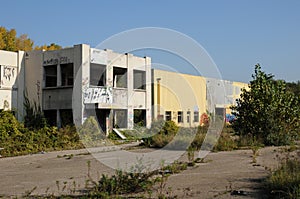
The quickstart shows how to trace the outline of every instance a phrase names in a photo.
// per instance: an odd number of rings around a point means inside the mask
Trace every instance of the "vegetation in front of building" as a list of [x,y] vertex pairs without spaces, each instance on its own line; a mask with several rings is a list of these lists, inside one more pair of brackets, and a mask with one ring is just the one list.
[[74,126],[66,126],[60,129],[56,127],[45,126],[41,128],[31,130],[25,127],[22,123],[18,122],[12,113],[8,111],[0,111],[0,148],[4,148],[0,152],[1,155],[5,157],[12,156],[34,153],[45,151],[56,150],[82,148],[79,137]]
[[232,123],[232,126],[238,136],[245,137],[258,140],[266,146],[273,145],[279,146],[292,144],[296,140],[300,139],[300,96],[289,90],[285,82],[280,80],[275,80],[273,74],[267,74],[261,70],[260,65],[255,65],[255,73],[252,75],[253,79],[249,85],[249,90],[242,89],[241,98],[237,100],[237,105],[231,107],[236,118]]

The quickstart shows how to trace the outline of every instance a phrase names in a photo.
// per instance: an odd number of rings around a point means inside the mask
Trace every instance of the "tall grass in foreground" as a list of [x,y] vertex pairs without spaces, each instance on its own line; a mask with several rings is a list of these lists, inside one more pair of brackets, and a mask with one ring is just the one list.
[[300,198],[300,161],[296,159],[290,160],[292,159],[286,159],[282,164],[277,170],[273,171],[271,175],[267,180],[267,188],[273,198],[287,198],[296,199]]

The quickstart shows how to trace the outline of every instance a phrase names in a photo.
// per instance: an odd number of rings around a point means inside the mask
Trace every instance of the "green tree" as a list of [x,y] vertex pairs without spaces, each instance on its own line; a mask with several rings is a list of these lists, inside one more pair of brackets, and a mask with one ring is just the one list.
[[296,82],[298,83],[294,82],[288,82],[286,83],[287,87],[288,90],[292,92],[297,96],[300,98],[300,81]]
[[299,138],[300,126],[300,106],[298,97],[293,93],[287,90],[285,82],[280,80],[276,81],[272,74],[267,74],[261,70],[259,63],[255,67],[255,74],[252,75],[253,79],[249,85],[249,90],[243,89],[242,90],[241,98],[236,101],[237,105],[231,107],[236,118],[232,123],[233,128],[238,135],[243,136],[248,136],[253,139],[262,141],[266,145],[280,145],[289,144],[295,139]]

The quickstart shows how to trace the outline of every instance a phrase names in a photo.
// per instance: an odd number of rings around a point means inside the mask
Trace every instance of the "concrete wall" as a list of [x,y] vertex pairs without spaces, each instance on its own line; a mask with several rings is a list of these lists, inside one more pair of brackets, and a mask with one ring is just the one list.
[[16,113],[16,117],[21,121],[23,117],[24,111],[23,100],[24,100],[23,96],[24,88],[24,52],[22,51],[16,52],[12,52],[0,50],[0,109],[14,110]]

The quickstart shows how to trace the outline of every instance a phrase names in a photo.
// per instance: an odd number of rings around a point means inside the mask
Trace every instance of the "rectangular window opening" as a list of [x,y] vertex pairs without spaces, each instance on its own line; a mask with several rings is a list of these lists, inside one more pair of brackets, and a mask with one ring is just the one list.
[[97,64],[91,64],[90,67],[90,85],[95,86],[105,86],[106,84],[106,67],[105,65]]
[[44,115],[47,121],[47,123],[51,126],[57,126],[57,111],[55,110],[44,110]]
[[56,87],[57,85],[57,65],[47,65],[49,66],[44,66],[45,78],[45,87]]
[[70,63],[66,64],[62,64],[60,65],[61,71],[61,85],[64,86],[73,86],[73,78],[74,80],[73,75],[74,77],[73,72],[74,70],[73,63]]
[[191,122],[190,121],[190,118],[191,112],[189,111],[187,111],[187,123]]
[[113,119],[113,124],[114,128],[127,128],[127,110],[125,109],[117,109],[119,110],[114,110]]
[[61,126],[64,127],[68,125],[72,125],[73,123],[73,116],[72,109],[60,109],[59,114],[60,112]]
[[199,112],[198,111],[194,111],[194,122],[199,122]]
[[133,71],[134,75],[134,89],[140,89],[145,90],[146,88],[146,75],[145,71],[135,70]]
[[122,88],[127,88],[127,70],[126,68],[114,67],[113,72],[113,87]]
[[178,111],[178,116],[177,114],[178,119],[178,123],[183,123],[183,112],[182,111]]
[[145,127],[146,125],[146,110],[142,109],[134,109],[134,125],[136,126],[140,126]]
[[171,121],[172,117],[172,115],[171,111],[166,111],[165,114],[165,120],[167,121]]

